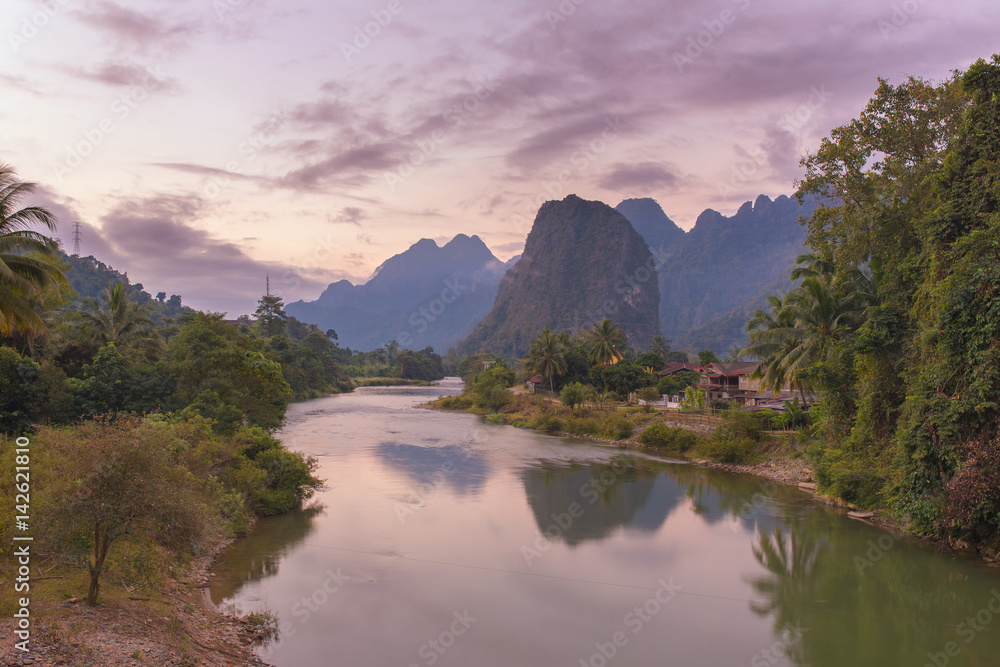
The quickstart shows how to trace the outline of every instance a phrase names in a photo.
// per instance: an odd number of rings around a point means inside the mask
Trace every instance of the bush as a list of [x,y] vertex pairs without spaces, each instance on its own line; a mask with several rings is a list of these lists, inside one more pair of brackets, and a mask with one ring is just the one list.
[[584,386],[578,382],[574,382],[568,384],[561,389],[560,396],[561,402],[575,412],[576,406],[582,404],[586,397],[586,391]]
[[631,437],[635,426],[634,422],[623,415],[616,413],[605,423],[602,435],[608,439],[617,440],[624,440]]
[[563,421],[554,415],[546,414],[537,418],[534,423],[534,428],[538,430],[551,432],[556,431],[561,431],[563,428]]
[[717,433],[703,442],[699,448],[700,453],[706,458],[728,464],[744,464],[751,461],[758,445],[752,440],[725,435],[721,435]]
[[646,403],[643,407],[644,411],[649,412],[653,409],[651,403],[658,402],[661,398],[660,392],[654,387],[642,387],[637,392],[637,398]]
[[670,427],[665,424],[657,422],[643,430],[638,437],[638,441],[646,446],[661,448],[682,453],[687,452],[698,442],[698,438],[695,434],[680,427]]

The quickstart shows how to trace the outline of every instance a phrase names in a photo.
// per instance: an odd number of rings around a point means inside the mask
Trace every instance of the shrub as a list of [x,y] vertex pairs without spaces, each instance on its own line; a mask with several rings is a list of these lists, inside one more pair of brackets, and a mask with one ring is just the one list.
[[602,435],[608,439],[619,440],[624,440],[631,437],[635,426],[634,422],[623,415],[616,413],[605,423]]
[[586,391],[583,385],[578,382],[572,382],[563,387],[560,393],[560,398],[561,402],[575,412],[576,406],[582,404],[586,397]]
[[645,445],[683,453],[692,448],[698,442],[698,436],[680,427],[671,427],[659,422],[651,425],[642,431],[638,437],[638,441]]
[[557,416],[550,414],[544,414],[537,418],[534,423],[534,427],[536,430],[549,431],[561,431],[563,427],[563,422]]
[[727,435],[721,435],[717,432],[703,442],[699,448],[700,453],[708,459],[730,464],[741,464],[748,463],[752,458],[758,445],[751,440]]
[[652,403],[659,401],[661,398],[660,392],[654,387],[642,387],[637,392],[637,398],[645,402],[647,404],[642,407],[644,411],[648,412],[652,410]]

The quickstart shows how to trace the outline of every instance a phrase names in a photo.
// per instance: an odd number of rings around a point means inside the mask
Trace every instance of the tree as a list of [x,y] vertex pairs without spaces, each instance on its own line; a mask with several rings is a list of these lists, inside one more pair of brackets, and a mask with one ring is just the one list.
[[573,382],[564,386],[560,393],[560,399],[562,403],[568,407],[575,413],[576,411],[576,406],[583,404],[586,397],[586,391],[583,385],[578,382]]
[[280,296],[270,294],[268,279],[266,293],[258,302],[258,307],[253,316],[260,322],[262,336],[270,337],[284,333],[287,316],[283,309],[284,303]]
[[651,339],[649,352],[659,356],[664,362],[668,361],[667,356],[670,352],[671,342],[668,338],[667,340],[662,334],[658,334]]
[[532,342],[529,350],[527,367],[538,373],[544,378],[548,378],[550,383],[550,391],[554,391],[554,376],[561,375],[566,372],[565,349],[564,345],[550,329],[546,327],[538,337]]
[[717,363],[722,361],[715,352],[711,350],[706,349],[698,352],[699,363],[703,366],[713,362]]
[[589,334],[590,346],[588,350],[588,356],[594,364],[608,364],[614,360],[623,358],[620,350],[626,346],[626,336],[622,328],[614,323],[608,318],[604,318],[601,322],[595,323]]
[[80,314],[82,322],[93,330],[95,341],[101,346],[112,344],[121,349],[140,351],[151,357],[161,350],[161,340],[150,317],[151,308],[148,304],[140,305],[133,300],[133,295],[126,283],[118,283],[106,288],[102,294],[103,306],[93,299],[85,300],[84,310]]
[[652,404],[660,400],[662,396],[656,387],[642,387],[637,392],[638,399],[644,402],[643,410],[646,412],[652,412]]
[[635,363],[642,367],[651,367],[655,373],[655,371],[659,371],[664,369],[666,365],[660,356],[652,352],[647,352],[637,356]]
[[168,430],[135,417],[116,420],[99,420],[82,423],[74,429],[50,429],[36,437],[51,454],[58,471],[50,477],[61,481],[63,488],[50,489],[47,497],[53,499],[46,509],[45,529],[55,540],[68,548],[83,547],[89,551],[88,566],[90,577],[87,601],[92,607],[97,604],[105,561],[113,544],[123,537],[140,533],[167,548],[177,548],[200,536],[205,526],[205,514],[197,500],[191,474],[170,457],[177,444]]
[[53,233],[56,229],[55,217],[46,209],[36,206],[18,208],[20,201],[34,190],[35,184],[18,181],[15,173],[9,165],[0,164],[0,333],[9,334],[16,330],[43,332],[46,325],[36,310],[42,289],[65,280],[54,255],[57,246],[54,240],[31,228],[39,224]]

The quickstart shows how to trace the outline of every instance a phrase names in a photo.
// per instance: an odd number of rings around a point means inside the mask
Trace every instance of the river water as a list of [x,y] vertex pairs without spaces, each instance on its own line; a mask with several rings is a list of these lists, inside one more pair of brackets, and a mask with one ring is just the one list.
[[434,388],[374,388],[293,405],[281,437],[289,448],[317,457],[326,486],[301,511],[261,522],[252,535],[233,544],[221,558],[209,593],[216,604],[243,613],[267,609],[280,619],[281,637],[259,649],[259,655],[278,667],[430,666],[501,667],[710,666],[1000,665],[1000,571],[857,521],[815,503],[797,489],[605,446],[486,423],[472,415],[424,410],[418,404],[460,390],[460,381],[450,379]]

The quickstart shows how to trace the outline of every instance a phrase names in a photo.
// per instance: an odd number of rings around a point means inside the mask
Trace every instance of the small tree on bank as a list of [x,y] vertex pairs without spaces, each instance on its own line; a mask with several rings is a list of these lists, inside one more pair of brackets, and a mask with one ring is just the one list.
[[198,502],[190,473],[172,459],[170,452],[177,446],[168,430],[135,417],[116,420],[108,419],[82,423],[74,429],[54,429],[41,436],[43,446],[63,470],[51,478],[63,481],[64,488],[47,489],[46,497],[54,499],[45,512],[45,525],[55,542],[89,552],[86,558],[90,576],[87,603],[92,606],[97,604],[105,561],[113,544],[122,537],[142,533],[166,548],[178,548],[201,534],[208,520],[203,504]]

